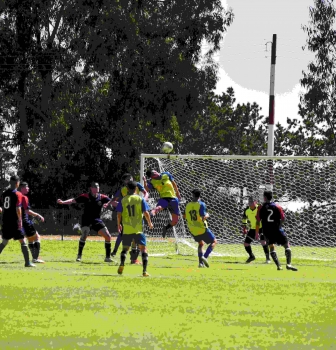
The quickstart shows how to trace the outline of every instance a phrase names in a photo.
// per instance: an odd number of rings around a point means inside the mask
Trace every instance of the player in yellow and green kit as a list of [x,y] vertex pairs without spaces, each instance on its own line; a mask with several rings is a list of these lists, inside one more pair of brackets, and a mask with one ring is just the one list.
[[[243,233],[246,237],[244,242],[244,246],[246,251],[249,255],[249,257],[246,261],[246,263],[250,263],[256,259],[252,251],[251,242],[256,239],[256,224],[257,220],[256,218],[259,206],[255,200],[251,195],[248,200],[249,206],[244,209],[242,221],[243,225]],[[260,242],[263,247],[264,252],[266,257],[266,263],[269,264],[270,262],[270,255],[268,245],[264,236],[262,233],[262,227],[259,231],[260,235]],[[250,226],[250,231],[247,230],[247,224],[249,220]]]
[[[206,206],[204,202],[199,199],[201,194],[200,190],[194,189],[192,192],[193,198],[191,202],[187,203],[184,216],[187,221],[188,227],[195,241],[199,243],[198,247],[199,267],[201,268],[205,266],[210,267],[207,259],[217,243],[216,239],[214,235],[208,227],[206,219],[210,216],[206,211]],[[203,254],[203,247],[204,243],[209,244],[204,255]]]
[[143,269],[143,276],[146,277],[150,275],[147,273],[148,255],[146,245],[146,238],[143,232],[143,215],[146,218],[149,228],[152,229],[153,225],[150,218],[148,205],[145,200],[135,193],[137,185],[133,180],[127,183],[128,193],[117,205],[117,210],[118,232],[123,232],[122,239],[122,244],[121,261],[118,270],[118,274],[122,274],[123,272],[127,253],[133,241],[138,245],[142,255]]
[[172,215],[172,219],[170,223],[163,227],[162,237],[165,237],[168,229],[176,225],[181,214],[179,207],[179,201],[181,198],[177,185],[173,177],[169,172],[165,172],[159,173],[156,171],[149,168],[146,172],[146,176],[151,179],[147,181],[146,177],[143,177],[145,190],[149,191],[154,189],[159,192],[160,198],[158,202],[156,207],[151,212],[152,217],[164,209],[168,209]]

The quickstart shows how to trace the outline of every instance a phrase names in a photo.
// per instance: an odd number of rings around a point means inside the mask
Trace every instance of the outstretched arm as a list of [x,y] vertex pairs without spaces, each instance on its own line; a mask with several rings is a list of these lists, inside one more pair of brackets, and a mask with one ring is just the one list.
[[150,191],[150,188],[148,186],[147,179],[144,175],[143,177],[144,185],[145,190],[148,192]]
[[37,213],[29,209],[28,212],[28,214],[34,217],[36,217],[42,222],[44,222],[44,217]]
[[60,199],[57,200],[57,203],[63,205],[69,205],[77,202],[75,200],[74,198],[71,199],[69,199],[65,201],[63,201]]

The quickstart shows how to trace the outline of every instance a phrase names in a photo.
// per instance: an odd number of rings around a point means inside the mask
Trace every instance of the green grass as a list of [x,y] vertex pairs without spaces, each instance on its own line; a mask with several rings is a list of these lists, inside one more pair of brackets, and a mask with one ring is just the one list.
[[0,317],[0,349],[218,349],[332,349],[336,347],[335,331],[336,317],[336,262],[306,261],[293,260],[293,264],[299,268],[298,272],[276,270],[274,264],[264,266],[262,258],[249,265],[243,263],[245,258],[216,257],[208,259],[211,264],[210,269],[197,269],[197,257],[188,256],[150,257],[148,271],[152,277],[142,278],[140,266],[126,265],[123,276],[117,276],[117,264],[103,262],[105,245],[101,242],[88,242],[84,250],[83,262],[75,263],[78,241],[42,241],[42,257],[48,262],[33,269],[25,269],[18,242],[10,242],[0,257],[1,298]]

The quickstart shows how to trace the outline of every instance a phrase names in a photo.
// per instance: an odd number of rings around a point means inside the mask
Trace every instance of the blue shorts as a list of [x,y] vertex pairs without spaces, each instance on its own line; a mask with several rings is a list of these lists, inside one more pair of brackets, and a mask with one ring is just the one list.
[[284,230],[282,229],[277,229],[279,230],[265,232],[265,230],[264,229],[264,234],[266,238],[268,245],[276,244],[280,245],[284,245],[288,244],[288,239],[286,234]]
[[160,198],[157,204],[157,205],[163,207],[161,208],[168,209],[173,214],[180,216],[181,214],[179,207],[179,202],[178,198]]
[[206,229],[205,233],[197,236],[193,236],[196,242],[204,241],[205,243],[209,244],[214,242],[215,238],[215,237],[211,230],[210,229]]
[[35,235],[36,234],[36,230],[32,222],[30,221],[26,221],[28,222],[23,222],[23,230],[22,230],[24,234],[28,237],[31,237]]
[[146,237],[143,233],[133,234],[127,234],[123,233],[122,236],[122,245],[125,246],[131,246],[133,239],[136,244],[146,246]]

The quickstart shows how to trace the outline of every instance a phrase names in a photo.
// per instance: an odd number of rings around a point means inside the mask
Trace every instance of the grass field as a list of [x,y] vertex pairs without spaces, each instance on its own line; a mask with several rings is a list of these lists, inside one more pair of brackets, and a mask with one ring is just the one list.
[[336,262],[301,261],[293,259],[293,264],[299,268],[299,272],[277,271],[274,264],[264,265],[261,258],[249,265],[244,264],[244,258],[216,257],[208,259],[211,264],[210,269],[197,269],[197,257],[188,256],[150,257],[148,271],[152,276],[148,278],[141,277],[142,267],[126,265],[123,276],[117,275],[117,263],[104,263],[104,244],[100,242],[88,242],[85,246],[82,263],[75,263],[78,241],[52,241],[42,240],[42,257],[47,263],[32,269],[24,268],[19,243],[11,241],[0,256],[1,299],[0,320],[0,349],[225,349],[336,349]]

